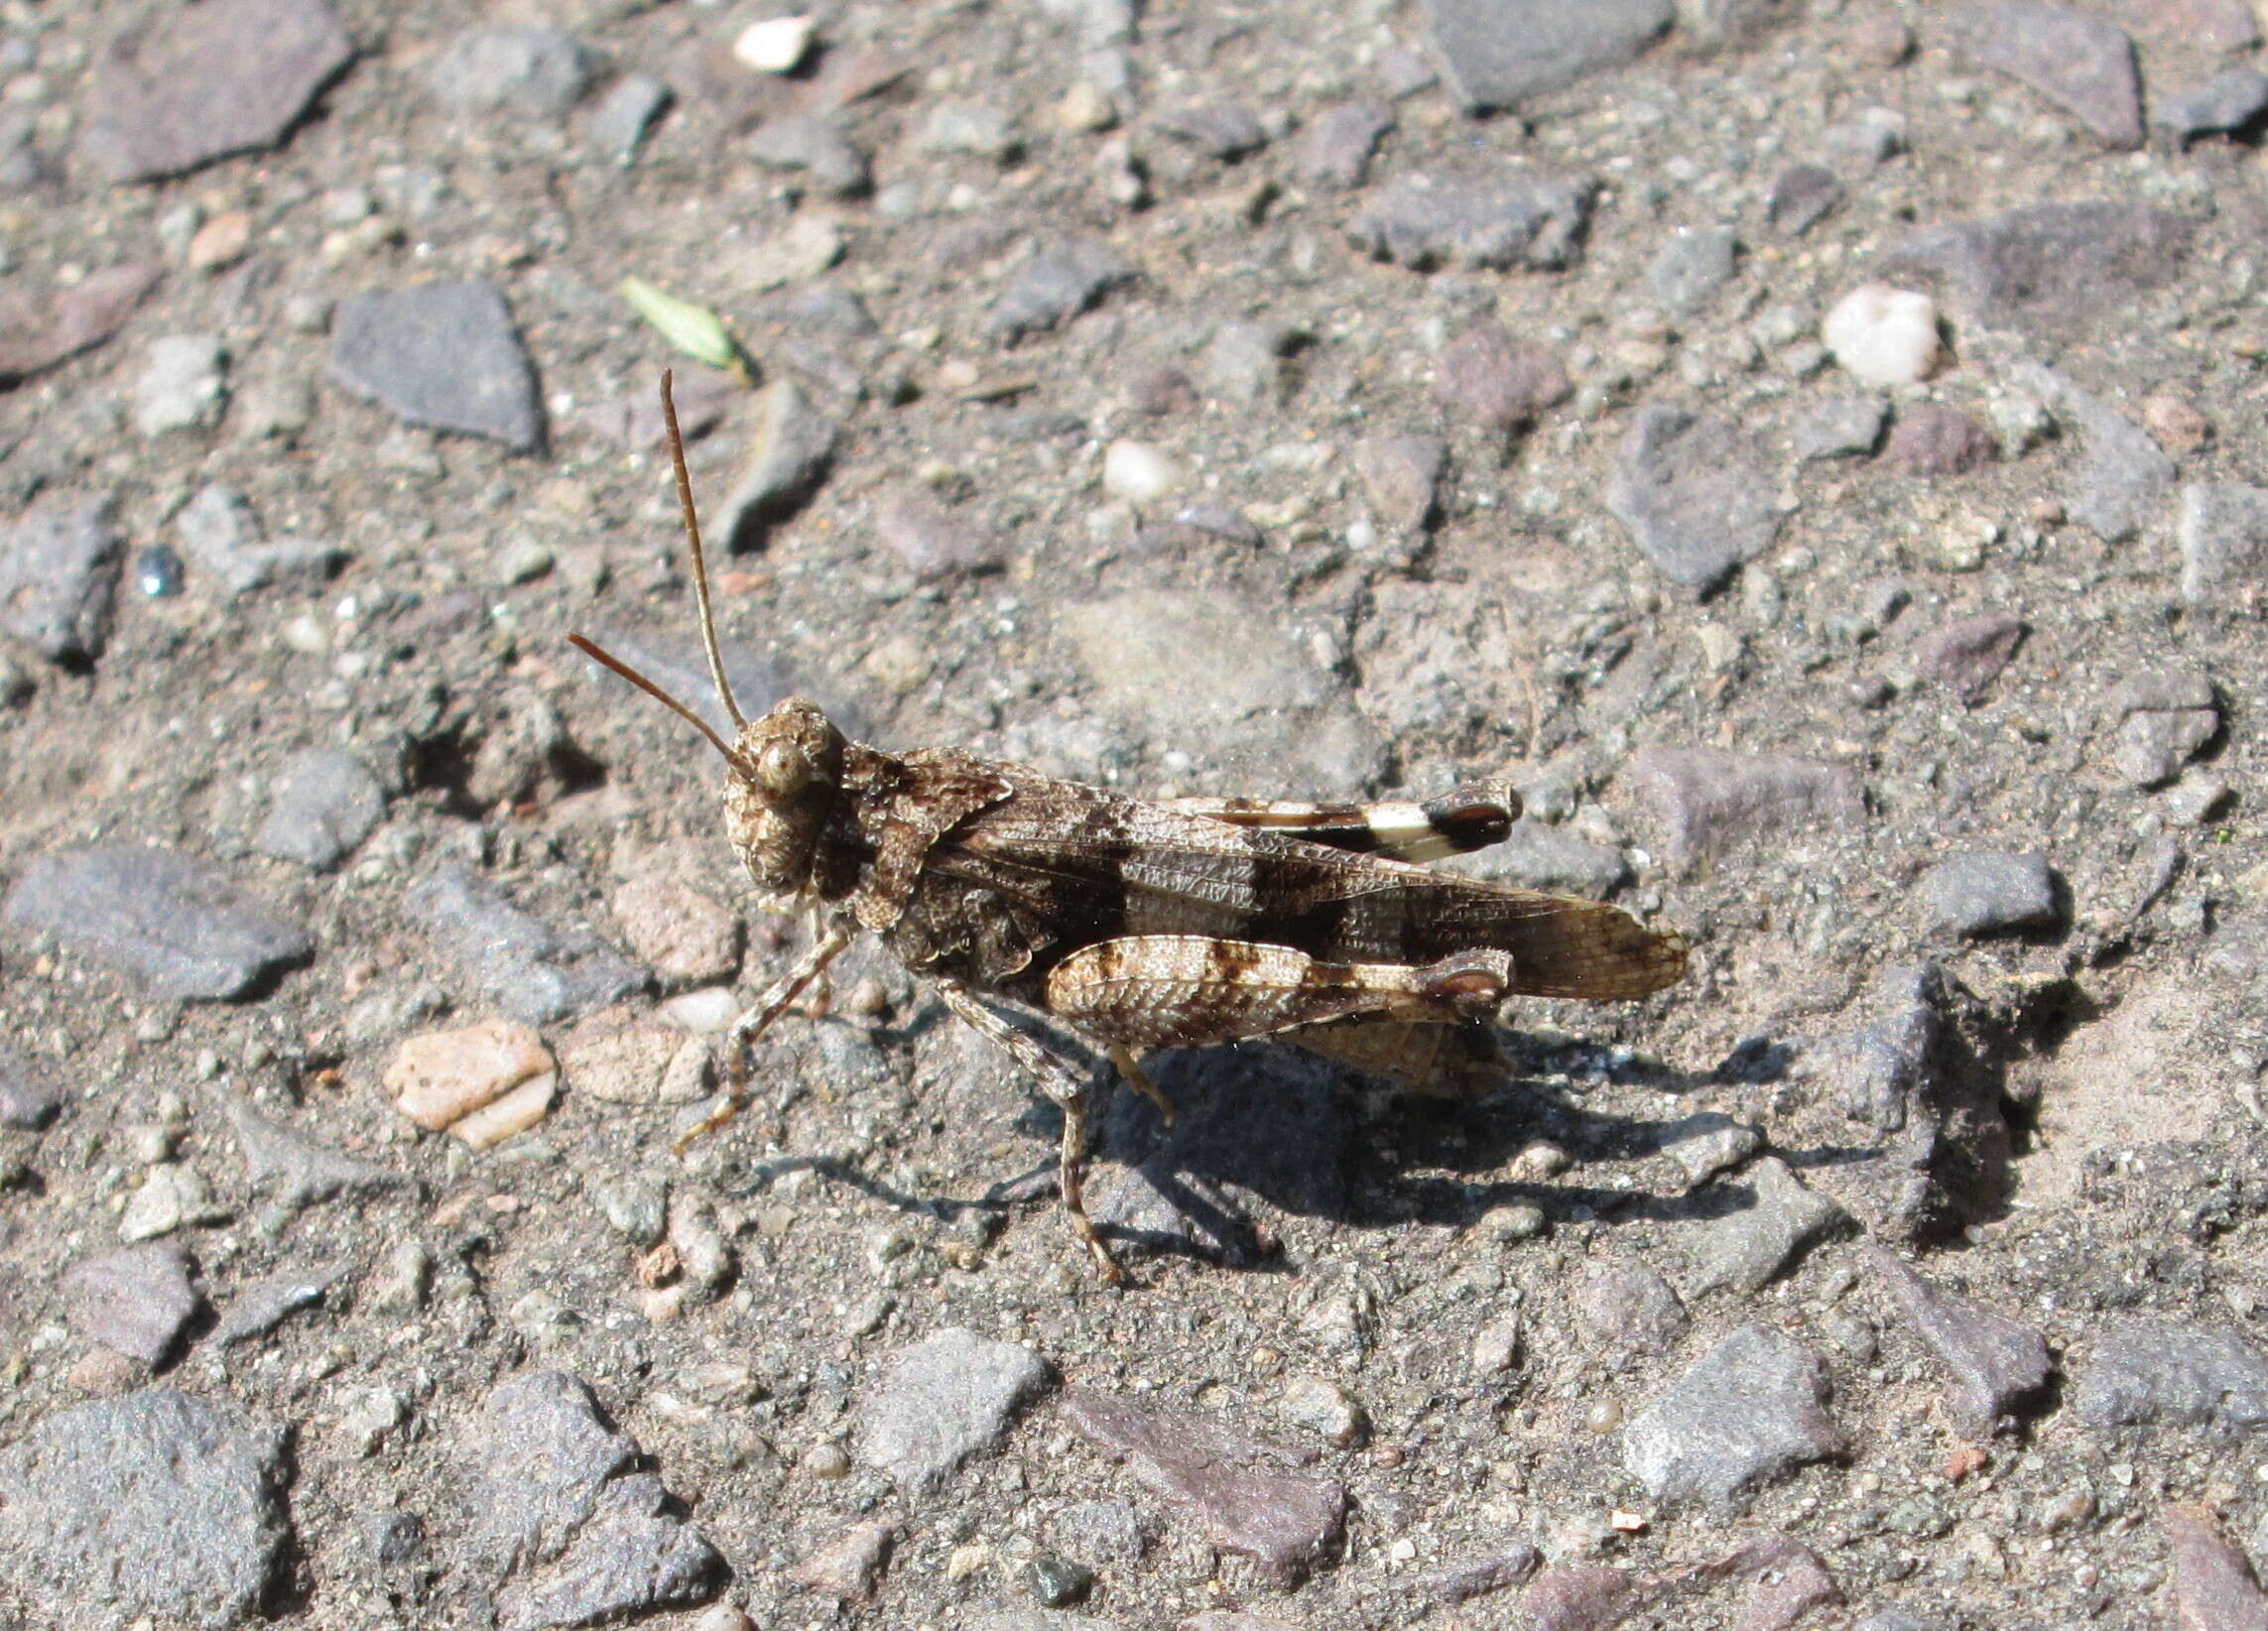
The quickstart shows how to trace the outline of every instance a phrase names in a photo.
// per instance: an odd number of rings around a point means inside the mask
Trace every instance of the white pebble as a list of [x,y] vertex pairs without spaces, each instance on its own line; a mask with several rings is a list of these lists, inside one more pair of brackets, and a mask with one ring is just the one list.
[[1826,315],[1821,334],[1838,364],[1858,380],[1876,386],[1905,386],[1928,378],[1938,363],[1940,351],[1936,305],[1927,295],[1871,282],[1851,291]]
[[1112,442],[1104,454],[1103,485],[1111,495],[1138,505],[1152,502],[1179,489],[1187,479],[1186,471],[1174,458],[1153,444],[1123,438]]
[[815,31],[813,19],[807,15],[766,19],[751,24],[738,35],[733,46],[733,54],[742,63],[755,70],[779,74],[791,72],[802,63],[811,47]]
[[661,1013],[672,1023],[697,1036],[720,1033],[730,1026],[744,1005],[735,991],[729,986],[713,986],[688,991],[661,1004]]

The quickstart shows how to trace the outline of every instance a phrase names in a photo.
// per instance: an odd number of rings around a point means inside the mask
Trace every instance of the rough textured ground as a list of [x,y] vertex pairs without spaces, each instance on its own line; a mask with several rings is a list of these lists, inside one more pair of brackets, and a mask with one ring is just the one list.
[[[2268,1623],[2245,1554],[2266,1550],[2268,879],[2261,813],[2268,556],[2258,22],[2243,0],[1903,6],[1872,0],[1430,0],[1342,7],[1079,0],[831,5],[731,48],[765,10],[740,3],[6,2],[0,55],[0,1617],[29,1625],[548,1625],[1263,1626],[2234,1627]],[[1352,796],[1510,776],[1532,815],[1478,870],[1614,900],[1693,936],[1693,977],[1633,1009],[1514,1005],[1504,1085],[1468,1103],[1398,1099],[1305,1054],[1255,1047],[1156,1061],[1180,1123],[1121,1099],[1104,1116],[1093,1196],[1135,1272],[1101,1287],[1051,1207],[1054,1112],[899,971],[855,953],[827,1020],[789,1019],[760,1050],[761,1105],[681,1161],[670,1146],[713,1085],[708,1037],[803,945],[802,925],[743,917],[704,746],[564,644],[584,630],[693,698],[705,691],[652,395],[675,359],[743,700],[807,690],[880,746],[951,743],[1133,791]],[[628,274],[717,314],[747,354],[744,381],[678,356],[617,292]]]

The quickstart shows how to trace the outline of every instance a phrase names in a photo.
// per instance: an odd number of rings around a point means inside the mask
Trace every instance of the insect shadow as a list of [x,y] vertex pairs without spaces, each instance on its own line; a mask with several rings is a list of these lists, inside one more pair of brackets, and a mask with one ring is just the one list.
[[[1113,1164],[1098,1173],[1095,1220],[1105,1233],[1156,1253],[1198,1256],[1248,1268],[1268,1268],[1273,1257],[1263,1207],[1366,1230],[1407,1222],[1467,1227],[1494,1207],[1526,1200],[1560,1221],[1585,1215],[1652,1216],[1693,1222],[1748,1203],[1731,1192],[1654,1195],[1561,1179],[1519,1181],[1496,1176],[1520,1149],[1545,1139],[1591,1159],[1634,1159],[1660,1150],[1666,1125],[1592,1110],[1568,1085],[1569,1071],[1542,1069],[1515,1045],[1500,1086],[1476,1097],[1451,1100],[1379,1092],[1369,1077],[1294,1047],[1250,1046],[1163,1052],[1151,1061],[1152,1076],[1179,1111],[1173,1128],[1136,1094],[1118,1094],[1103,1117],[1100,1154]],[[1683,1095],[1712,1079],[1640,1058],[1608,1066],[1616,1079]]]
[[[1636,1162],[1665,1149],[1675,1122],[1633,1118],[1590,1107],[1586,1091],[1613,1083],[1683,1096],[1730,1082],[1767,1085],[1788,1073],[1795,1050],[1771,1039],[1752,1039],[1712,1070],[1697,1072],[1586,1043],[1546,1045],[1512,1032],[1501,1036],[1506,1066],[1498,1086],[1474,1098],[1445,1099],[1393,1092],[1347,1066],[1275,1041],[1161,1051],[1145,1066],[1178,1112],[1171,1128],[1146,1098],[1112,1083],[1112,1068],[1068,1033],[1019,1013],[1010,1020],[1092,1076],[1105,1099],[1094,1139],[1093,1217],[1104,1237],[1144,1255],[1189,1257],[1252,1272],[1283,1273],[1297,1268],[1278,1250],[1270,1215],[1311,1217],[1360,1232],[1409,1223],[1467,1228],[1496,1206],[1530,1201],[1556,1222],[1590,1217],[1699,1223],[1754,1203],[1741,1188],[1722,1184],[1665,1193],[1592,1186],[1565,1176],[1522,1182],[1495,1176],[1523,1148],[1548,1139],[1587,1162]],[[751,1166],[752,1191],[801,1168],[892,1206],[952,1221],[967,1214],[1018,1210],[1053,1194],[1058,1169],[1049,1158],[972,1197],[906,1192],[839,1157],[777,1157]],[[1060,1133],[1060,1111],[1035,1091],[1012,1125],[1042,1152]],[[907,1047],[949,1018],[925,1004],[904,1025],[871,1032],[884,1048]],[[1870,1152],[1811,1151],[1785,1157],[1805,1166],[1867,1157]]]

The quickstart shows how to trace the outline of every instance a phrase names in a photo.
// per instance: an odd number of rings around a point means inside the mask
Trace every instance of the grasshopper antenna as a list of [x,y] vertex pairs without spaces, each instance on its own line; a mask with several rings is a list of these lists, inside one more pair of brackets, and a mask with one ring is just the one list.
[[569,643],[589,657],[664,704],[698,729],[728,762],[737,767],[744,763],[735,751],[708,722],[660,685],[582,635],[572,634],[567,636]]
[[[661,382],[661,397],[683,516],[694,566],[694,585],[704,646],[713,684],[736,731],[745,727],[745,719],[730,689],[715,628],[708,580],[679,421],[674,406],[672,371],[665,370]],[[578,633],[567,637],[579,651],[658,700],[694,726],[731,765],[741,766],[740,755],[704,718],[653,680]]]
[[661,398],[686,532],[694,567],[694,586],[702,636],[714,687],[737,733],[747,723],[733,695],[722,658],[714,621],[709,581],[688,466],[673,394],[673,371],[665,369],[661,382]]

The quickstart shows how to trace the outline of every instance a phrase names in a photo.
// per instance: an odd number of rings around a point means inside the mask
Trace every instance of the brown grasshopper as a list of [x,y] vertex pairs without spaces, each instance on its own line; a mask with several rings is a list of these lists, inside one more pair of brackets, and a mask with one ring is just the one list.
[[1429,802],[1364,807],[1240,800],[1142,801],[945,747],[894,755],[846,739],[813,701],[791,696],[754,721],[742,715],[725,676],[686,460],[666,373],[661,387],[711,680],[736,732],[728,742],[686,703],[579,635],[574,645],[695,725],[723,757],[726,834],[767,908],[817,911],[817,943],[731,1027],[725,1101],[679,1148],[733,1117],[747,1102],[751,1046],[864,929],[909,970],[929,978],[949,1010],[1014,1057],[1062,1111],[1061,1198],[1078,1236],[1110,1280],[1121,1272],[1087,1217],[1080,1189],[1088,1136],[1089,1082],[986,1004],[992,998],[1040,1010],[1099,1044],[1128,1081],[1172,1113],[1135,1060],[1140,1051],[1277,1036],[1392,1073],[1413,1060],[1412,1041],[1480,1031],[1510,995],[1634,1000],[1678,981],[1687,967],[1687,941],[1604,905],[1430,870],[1417,862],[1501,841],[1522,806],[1508,787],[1468,787]]

